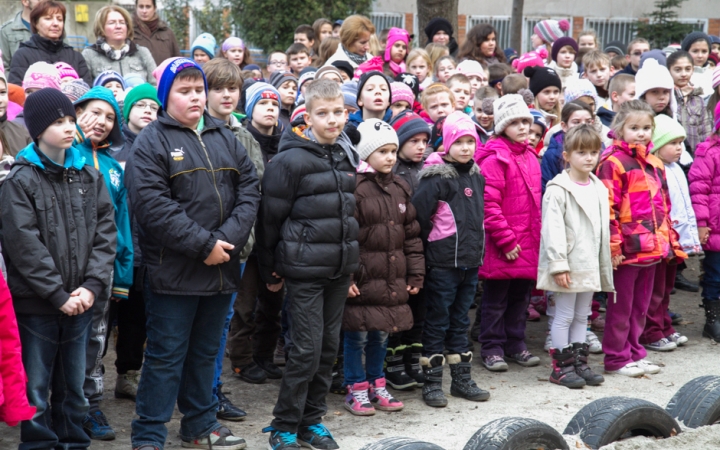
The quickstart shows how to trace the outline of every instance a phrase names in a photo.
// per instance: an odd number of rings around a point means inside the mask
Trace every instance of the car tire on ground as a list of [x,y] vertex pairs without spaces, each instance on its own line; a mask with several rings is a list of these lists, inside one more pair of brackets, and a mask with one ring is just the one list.
[[465,445],[464,450],[519,450],[534,449],[541,450],[568,449],[567,443],[557,430],[544,423],[537,420],[519,417],[506,417],[489,422],[478,430]]
[[681,387],[666,406],[666,410],[670,415],[689,428],[693,428],[720,423],[720,376],[703,376],[691,380]]
[[431,443],[419,441],[418,440],[402,437],[389,437],[367,445],[361,448],[360,450],[445,450],[441,447]]
[[581,409],[570,421],[563,434],[570,435],[579,435],[583,442],[594,450],[606,445],[627,438],[635,436],[647,436],[659,438],[667,438],[678,434],[681,430],[674,418],[666,411],[654,403],[639,399],[624,397],[606,397],[592,402]]

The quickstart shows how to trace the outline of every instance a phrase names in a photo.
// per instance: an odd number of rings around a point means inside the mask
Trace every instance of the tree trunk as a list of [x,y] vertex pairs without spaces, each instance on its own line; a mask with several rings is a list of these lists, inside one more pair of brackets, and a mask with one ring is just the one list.
[[510,27],[511,31],[510,42],[510,46],[518,52],[518,55],[522,55],[525,50],[521,48],[522,44],[522,32],[523,18],[524,0],[513,0],[511,22]]
[[422,42],[423,47],[429,42],[424,32],[424,28],[430,20],[436,17],[443,17],[449,21],[454,31],[454,36],[459,44],[458,17],[458,0],[417,0],[418,22],[418,32],[419,42]]

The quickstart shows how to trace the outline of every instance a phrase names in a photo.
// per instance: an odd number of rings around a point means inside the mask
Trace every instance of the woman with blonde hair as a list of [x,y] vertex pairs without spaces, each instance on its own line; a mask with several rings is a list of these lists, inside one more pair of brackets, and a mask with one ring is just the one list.
[[372,55],[370,54],[371,38],[376,31],[375,27],[370,19],[361,15],[352,15],[345,19],[340,30],[340,44],[335,53],[326,61],[326,65],[338,60],[347,61],[354,68],[370,59]]

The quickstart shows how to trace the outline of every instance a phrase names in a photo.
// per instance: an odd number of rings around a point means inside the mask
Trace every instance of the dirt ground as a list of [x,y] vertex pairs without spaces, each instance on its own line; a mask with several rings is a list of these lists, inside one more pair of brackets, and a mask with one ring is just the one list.
[[[511,364],[509,372],[492,374],[475,361],[473,369],[473,378],[481,387],[491,391],[491,399],[483,403],[475,403],[449,396],[450,376],[446,370],[444,387],[449,399],[449,405],[443,409],[429,408],[423,402],[419,390],[394,393],[407,407],[400,413],[379,412],[374,417],[355,417],[344,410],[341,396],[330,394],[328,398],[329,411],[324,421],[344,450],[356,450],[368,443],[390,436],[406,436],[435,443],[448,450],[460,450],[479,427],[492,420],[507,416],[521,416],[540,420],[562,432],[573,415],[590,401],[608,396],[625,396],[645,399],[663,407],[683,384],[698,376],[720,374],[720,347],[700,335],[704,321],[704,310],[698,307],[700,295],[679,291],[672,297],[671,309],[682,314],[685,322],[676,329],[690,338],[686,346],[669,353],[650,353],[648,358],[664,367],[659,374],[633,379],[607,374],[603,386],[572,390],[547,383],[550,367],[550,358],[543,350],[547,320],[544,315],[539,322],[528,323],[527,340],[530,351],[541,357],[542,364],[531,369]],[[262,385],[250,385],[232,376],[226,360],[224,378],[225,390],[234,403],[248,412],[248,418],[243,422],[226,424],[234,433],[245,438],[249,449],[267,449],[267,435],[261,433],[261,429],[269,424],[280,380],[270,380]],[[130,422],[134,416],[134,402],[115,399],[113,393],[116,376],[114,366],[115,353],[111,350],[104,361],[107,367],[105,399],[101,405],[118,437],[112,442],[93,441],[92,449],[130,450]],[[683,433],[667,441],[639,438],[605,447],[614,450],[684,449],[717,448],[720,437],[720,426]],[[3,423],[0,427],[0,450],[16,448],[19,441],[19,429],[6,427]],[[180,414],[177,409],[169,425],[167,448],[180,448],[179,429]],[[698,263],[694,258],[685,273],[690,280],[697,280]],[[601,369],[602,355],[591,355],[591,366]],[[573,448],[580,448],[572,437],[567,437]]]

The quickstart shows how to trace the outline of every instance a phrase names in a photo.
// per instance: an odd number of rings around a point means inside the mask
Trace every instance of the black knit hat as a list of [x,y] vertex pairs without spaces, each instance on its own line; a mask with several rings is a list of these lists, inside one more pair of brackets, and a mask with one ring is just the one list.
[[453,30],[452,26],[448,20],[444,18],[440,17],[436,17],[429,21],[424,30],[429,42],[432,42],[434,35],[439,31],[445,31],[451,38],[453,35]]
[[703,40],[707,42],[709,51],[711,48],[711,41],[709,37],[706,33],[699,31],[695,31],[688,34],[683,40],[681,46],[681,50],[689,51],[692,44],[700,40]]
[[399,150],[411,138],[416,135],[422,133],[426,134],[429,140],[431,134],[431,130],[428,124],[417,114],[410,110],[406,110],[401,112],[390,121],[390,125],[394,128],[397,134],[399,142]]
[[392,96],[391,86],[390,85],[391,81],[382,72],[378,71],[369,71],[361,75],[358,82],[357,93],[357,100],[359,105],[361,93],[365,83],[373,76],[379,76],[383,78],[386,82],[388,86],[388,104],[391,102]]
[[339,70],[345,73],[348,77],[348,79],[352,80],[354,75],[354,69],[350,63],[346,61],[342,60],[336,60],[331,63],[331,65],[335,67]]
[[37,143],[38,137],[55,121],[66,116],[70,116],[76,119],[76,114],[75,109],[69,99],[59,90],[52,88],[44,88],[33,93],[27,97],[24,106],[24,118],[29,133],[33,140]]
[[417,99],[420,92],[420,84],[419,79],[416,75],[404,72],[397,75],[394,80],[398,82],[401,82],[409,86],[413,92],[413,93]]
[[557,73],[552,69],[547,67],[531,66],[524,69],[523,73],[529,80],[529,90],[536,96],[544,89],[552,86],[556,87],[560,90],[562,90],[562,83],[560,78]]

